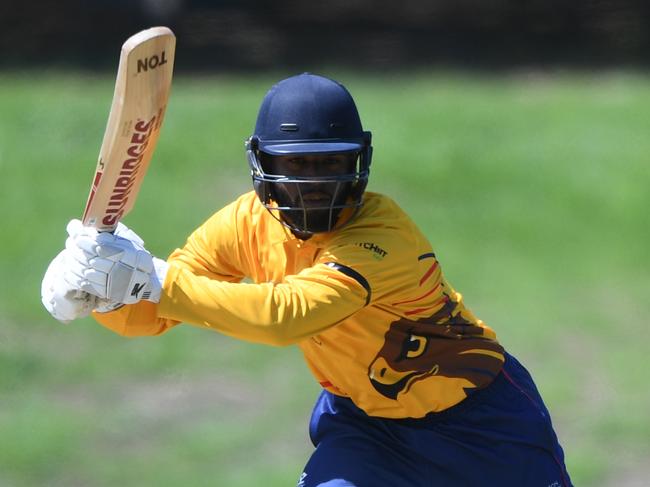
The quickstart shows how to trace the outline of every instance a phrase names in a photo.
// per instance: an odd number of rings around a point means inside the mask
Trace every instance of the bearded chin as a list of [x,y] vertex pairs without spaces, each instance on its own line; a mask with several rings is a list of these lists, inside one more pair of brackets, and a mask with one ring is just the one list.
[[[274,193],[275,199],[281,207],[290,208],[280,210],[282,220],[291,228],[306,233],[322,233],[331,231],[335,228],[339,216],[347,199],[351,186],[349,183],[341,185],[340,183],[333,183],[325,192],[336,195],[335,200],[316,208],[303,207],[303,202],[300,196],[292,198],[282,187],[277,187]],[[307,185],[304,186],[302,194],[307,194]],[[316,191],[312,186],[311,191]]]
[[301,231],[309,233],[319,233],[331,231],[335,225],[341,210],[339,207],[334,209],[307,209],[281,210],[282,217],[289,225]]

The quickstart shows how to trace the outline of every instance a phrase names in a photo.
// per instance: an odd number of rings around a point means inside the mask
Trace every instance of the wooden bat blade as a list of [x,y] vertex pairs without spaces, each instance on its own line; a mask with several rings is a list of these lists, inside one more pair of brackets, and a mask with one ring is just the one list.
[[122,47],[113,100],[99,155],[95,174],[82,219],[84,225],[96,227],[99,231],[113,231],[120,219],[132,209],[155,148],[169,98],[174,63],[175,37],[171,30],[166,27],[155,27],[140,32],[129,38]]

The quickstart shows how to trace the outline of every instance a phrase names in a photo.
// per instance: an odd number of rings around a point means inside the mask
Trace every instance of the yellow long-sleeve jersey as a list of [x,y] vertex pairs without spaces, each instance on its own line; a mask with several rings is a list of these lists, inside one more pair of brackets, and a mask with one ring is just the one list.
[[461,296],[445,280],[429,242],[410,219],[389,197],[367,191],[363,206],[348,227],[329,233],[317,234],[305,241],[296,238],[261,205],[255,193],[251,191],[213,215],[189,237],[185,246],[171,254],[160,303],[140,302],[109,313],[93,314],[100,323],[125,336],[156,335],[182,322],[209,328],[240,339],[275,345],[298,344],[316,380],[331,393],[349,397],[369,415],[391,418],[416,418],[446,409],[464,399],[470,391],[487,386],[503,366],[504,352],[493,331],[464,307]]

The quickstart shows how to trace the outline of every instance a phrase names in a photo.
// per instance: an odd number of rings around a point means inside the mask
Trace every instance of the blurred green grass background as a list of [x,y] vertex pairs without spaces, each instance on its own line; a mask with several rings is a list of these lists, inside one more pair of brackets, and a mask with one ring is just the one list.
[[[333,71],[322,73],[343,80],[355,97],[366,128],[373,131],[375,154],[369,189],[390,194],[412,215],[432,241],[449,280],[463,293],[469,306],[496,330],[503,344],[530,368],[551,411],[576,486],[637,486],[650,479],[650,389],[647,385],[650,278],[647,253],[649,237],[650,78],[638,73],[516,73],[496,75],[432,72],[375,75]],[[306,423],[318,389],[294,347],[279,349],[239,342],[184,325],[161,337],[128,340],[114,335],[87,319],[64,327],[50,318],[39,301],[40,280],[49,261],[64,246],[66,221],[82,213],[113,93],[113,75],[31,71],[0,74],[0,167],[2,222],[0,271],[0,485],[15,486],[175,486],[179,485],[294,486],[311,449]],[[242,144],[252,130],[259,102],[270,85],[291,72],[254,76],[177,76],[157,151],[135,208],[125,221],[143,237],[152,253],[165,256],[214,211],[251,187]]]

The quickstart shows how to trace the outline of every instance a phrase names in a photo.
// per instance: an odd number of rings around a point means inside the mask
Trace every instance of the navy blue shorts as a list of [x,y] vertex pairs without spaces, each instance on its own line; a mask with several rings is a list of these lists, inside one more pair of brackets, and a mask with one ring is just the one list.
[[550,416],[529,373],[514,357],[507,355],[503,370],[489,387],[476,392],[459,404],[441,413],[432,413],[421,419],[382,419],[368,416],[348,399],[323,391],[315,405],[310,425],[310,436],[316,448],[298,482],[298,487],[454,487],[458,486],[541,487],[564,487],[572,485],[564,463],[564,455],[552,426]]

